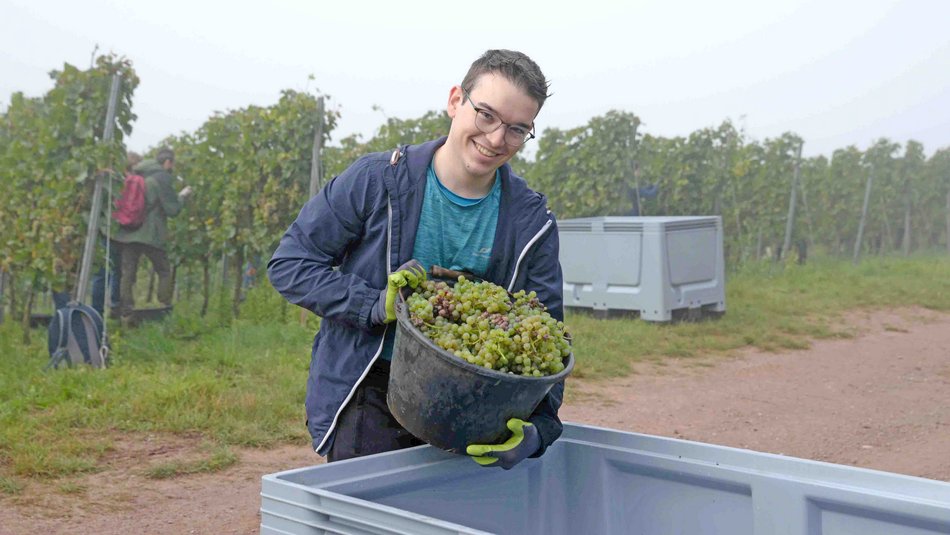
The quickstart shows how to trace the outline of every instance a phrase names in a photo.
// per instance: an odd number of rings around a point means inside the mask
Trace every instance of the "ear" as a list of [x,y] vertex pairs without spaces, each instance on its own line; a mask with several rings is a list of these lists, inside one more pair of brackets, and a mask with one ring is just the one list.
[[457,85],[451,88],[447,104],[447,113],[450,118],[454,118],[463,104],[464,95],[461,86]]

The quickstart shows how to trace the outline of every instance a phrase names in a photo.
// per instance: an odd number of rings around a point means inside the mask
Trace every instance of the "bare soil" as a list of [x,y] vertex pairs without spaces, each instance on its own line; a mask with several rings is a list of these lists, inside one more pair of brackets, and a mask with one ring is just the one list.
[[[632,376],[608,381],[568,380],[568,396],[560,414],[563,420],[611,428],[698,441],[950,481],[950,315],[919,309],[852,313],[846,320],[854,338],[817,341],[807,350],[773,353],[746,350],[735,355],[674,359],[638,366]],[[202,447],[198,438],[153,435],[119,438],[103,472],[62,481],[31,480],[18,495],[0,494],[0,535],[30,533],[172,534],[223,533],[251,534],[259,532],[260,476],[323,462],[304,443],[265,450],[240,450],[240,461],[222,472],[155,480],[147,477],[145,469],[157,463],[198,458]]]

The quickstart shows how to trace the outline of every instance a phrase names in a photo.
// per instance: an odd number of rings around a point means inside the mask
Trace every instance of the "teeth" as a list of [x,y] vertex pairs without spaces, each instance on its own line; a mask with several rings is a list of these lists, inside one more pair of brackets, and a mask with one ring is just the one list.
[[493,157],[497,156],[497,153],[496,153],[489,151],[480,145],[476,143],[475,142],[476,149],[477,149],[479,153],[488,157]]

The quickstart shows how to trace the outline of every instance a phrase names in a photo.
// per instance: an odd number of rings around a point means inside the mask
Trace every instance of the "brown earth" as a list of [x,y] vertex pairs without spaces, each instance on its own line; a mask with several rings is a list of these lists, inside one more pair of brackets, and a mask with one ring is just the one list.
[[[856,336],[850,339],[816,341],[810,349],[780,353],[744,351],[734,356],[668,360],[638,366],[634,375],[621,379],[598,382],[568,379],[569,396],[560,413],[563,420],[643,433],[680,438],[950,481],[950,315],[919,309],[853,314],[846,321]],[[97,474],[50,482],[32,480],[18,495],[0,494],[0,535],[29,533],[174,534],[209,533],[258,533],[261,475],[323,462],[304,444],[239,452],[240,461],[222,472],[156,480],[146,477],[143,467],[157,463],[197,458],[202,449],[198,438],[155,436],[121,438],[107,460],[107,469]]]

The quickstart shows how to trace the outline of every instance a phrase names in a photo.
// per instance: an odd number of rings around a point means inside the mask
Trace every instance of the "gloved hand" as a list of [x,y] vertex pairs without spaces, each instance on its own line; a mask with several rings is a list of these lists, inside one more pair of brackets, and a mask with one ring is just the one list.
[[536,452],[540,446],[540,436],[536,427],[532,424],[516,418],[508,419],[507,428],[512,431],[512,435],[505,443],[489,445],[473,444],[467,446],[466,453],[472,457],[474,461],[483,466],[500,466],[507,471],[523,460]]
[[396,297],[399,289],[407,285],[414,288],[426,280],[425,270],[417,260],[412,259],[401,266],[388,277],[387,288],[381,291],[379,298],[371,313],[371,321],[373,325],[378,325],[396,320],[395,305]]

